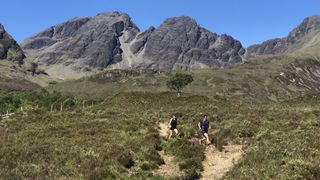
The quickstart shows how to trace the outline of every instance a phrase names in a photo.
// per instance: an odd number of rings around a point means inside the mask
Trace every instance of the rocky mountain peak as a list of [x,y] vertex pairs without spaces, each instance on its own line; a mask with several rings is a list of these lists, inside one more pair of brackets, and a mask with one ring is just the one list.
[[187,29],[196,28],[198,27],[198,25],[196,21],[190,17],[186,16],[181,16],[179,17],[174,17],[166,19],[160,26],[159,28],[170,27],[172,28],[177,27],[175,28],[183,27]]
[[311,17],[305,18],[301,24],[292,31],[289,33],[288,37],[288,41],[293,42],[298,39],[302,38],[308,34],[309,33],[313,31],[320,31],[320,16],[313,16]]
[[139,31],[138,27],[132,22],[130,17],[126,13],[114,12],[112,13],[101,13],[94,17],[78,17],[57,25],[51,27],[22,42],[21,45],[24,49],[34,49],[41,48],[45,46],[50,46],[56,43],[57,41],[66,39],[88,31],[109,29],[113,30],[116,34],[120,34],[123,30],[134,29],[137,31]]
[[241,57],[245,51],[240,42],[234,39],[230,36],[224,35],[220,36],[205,29],[198,25],[194,19],[186,16],[182,16],[178,17],[169,18],[162,23],[158,28],[152,28],[138,35],[131,48],[132,52],[147,59],[150,63],[148,65],[144,64],[143,68],[160,69],[188,70],[212,67],[223,67],[235,63],[243,62]]
[[112,27],[117,32],[115,33],[120,33],[122,31],[127,30],[132,28],[138,30],[139,32],[139,28],[135,25],[131,19],[128,14],[120,12],[113,12],[109,13],[101,13],[91,19],[93,20],[89,22],[94,26],[102,28],[108,28]]
[[320,16],[313,16],[304,19],[300,25],[299,25],[289,33],[287,37],[281,38],[277,38],[265,41],[261,44],[253,45],[247,48],[247,53],[246,51],[245,57],[249,59],[250,58],[255,57],[261,55],[275,55],[287,53],[291,53],[304,48],[320,43]]
[[319,29],[320,27],[320,16],[310,16],[312,17],[308,17],[303,20],[303,21],[294,31],[300,30],[301,31],[306,31],[306,32],[312,29]]
[[118,12],[114,12],[110,13],[101,13],[93,17],[76,18],[51,27],[44,31],[39,33],[32,37],[24,41],[21,45],[28,55],[41,65],[43,66],[58,65],[68,66],[75,71],[86,71],[95,68],[104,68],[111,64],[121,61],[122,52],[119,38],[124,32],[128,32],[130,35],[126,41],[130,41],[139,31],[138,27],[133,23],[131,19],[127,14]]

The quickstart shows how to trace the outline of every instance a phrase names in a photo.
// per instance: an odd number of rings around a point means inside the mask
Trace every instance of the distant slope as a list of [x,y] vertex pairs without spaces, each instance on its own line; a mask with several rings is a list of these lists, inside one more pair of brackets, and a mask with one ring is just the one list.
[[301,49],[291,54],[293,55],[300,58],[307,58],[318,59],[319,61],[320,57],[320,44],[315,44],[317,45],[312,45],[312,46]]
[[287,37],[273,39],[266,41],[261,44],[253,45],[247,48],[245,56],[247,59],[258,56],[263,55],[276,55],[290,53],[318,44],[320,44],[320,16],[312,16],[304,19],[302,23],[292,31],[289,33]]
[[[313,59],[302,59],[292,56],[280,56],[264,59],[258,59],[239,65],[222,69],[214,69],[200,70],[192,72],[195,81],[182,91],[190,93],[205,95],[217,98],[228,99],[240,99],[244,101],[279,101],[289,99],[298,96],[307,92],[319,91],[320,74],[316,73],[320,70],[320,61]],[[166,85],[166,81],[171,73],[167,72],[158,73],[150,71],[141,73],[127,70],[127,71],[114,70],[102,73],[89,77],[73,81],[65,82],[52,87],[52,89],[63,92],[67,94],[71,94],[88,98],[99,98],[114,95],[120,92],[145,91],[154,92],[161,92],[168,91]]]
[[[19,67],[10,62],[6,61],[0,61],[0,90],[32,90],[36,89],[40,87],[36,82],[36,77],[33,77],[25,71]],[[34,82],[31,82],[33,78]]]

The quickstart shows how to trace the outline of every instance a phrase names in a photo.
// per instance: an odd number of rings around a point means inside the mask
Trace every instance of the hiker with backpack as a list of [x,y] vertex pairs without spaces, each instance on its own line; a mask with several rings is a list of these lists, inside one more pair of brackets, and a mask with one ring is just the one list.
[[169,122],[169,134],[168,138],[170,139],[173,135],[174,133],[176,137],[177,134],[178,136],[178,131],[177,127],[178,123],[178,120],[175,115],[173,115]]
[[208,146],[210,143],[208,132],[209,126],[209,121],[206,114],[205,116],[204,114],[204,118],[202,118],[198,124],[199,130],[201,130],[202,134],[202,139],[200,140],[200,144],[203,141],[205,141]]

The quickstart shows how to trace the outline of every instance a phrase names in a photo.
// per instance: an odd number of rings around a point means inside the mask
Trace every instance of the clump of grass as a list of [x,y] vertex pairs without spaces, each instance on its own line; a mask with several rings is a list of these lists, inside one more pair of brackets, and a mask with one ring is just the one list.
[[118,162],[126,168],[129,169],[133,166],[134,166],[134,161],[133,156],[130,152],[125,150],[126,151],[121,152],[118,158],[117,157]]

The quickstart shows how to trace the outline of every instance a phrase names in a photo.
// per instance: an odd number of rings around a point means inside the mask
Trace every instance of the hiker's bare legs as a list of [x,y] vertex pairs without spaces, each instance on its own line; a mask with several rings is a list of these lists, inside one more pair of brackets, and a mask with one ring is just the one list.
[[175,136],[177,136],[179,132],[177,131],[179,130],[175,129],[174,128]]
[[205,141],[206,143],[206,137],[203,135],[201,139],[199,141],[200,144],[204,144]]
[[209,136],[208,133],[204,133],[204,140],[206,140],[206,143],[209,144],[210,144]]
[[171,130],[169,130],[169,134],[168,139],[170,139],[172,137],[173,133],[173,131]]

